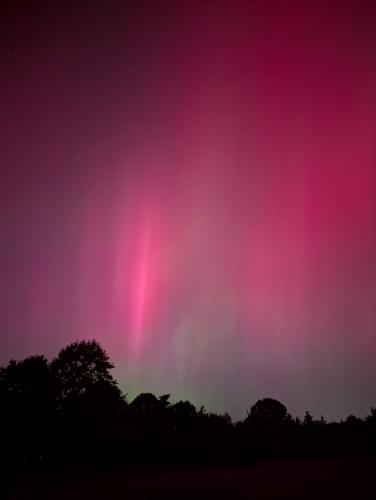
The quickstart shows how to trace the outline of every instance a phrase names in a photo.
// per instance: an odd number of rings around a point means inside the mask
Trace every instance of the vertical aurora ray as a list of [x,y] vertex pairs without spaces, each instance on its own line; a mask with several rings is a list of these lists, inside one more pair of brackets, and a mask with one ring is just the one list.
[[120,211],[118,220],[121,222],[116,231],[117,236],[114,241],[117,248],[117,256],[112,275],[113,289],[110,294],[113,298],[112,309],[112,328],[116,336],[122,338],[132,359],[135,363],[142,354],[145,343],[145,334],[149,331],[154,314],[157,273],[157,257],[158,251],[156,241],[156,229],[152,222],[153,218],[146,207],[141,208],[137,202],[131,211],[134,219],[129,218]]
[[146,323],[148,315],[148,309],[150,298],[150,251],[150,223],[146,220],[140,232],[140,241],[138,242],[134,264],[128,267],[133,270],[132,277],[132,283],[130,317],[130,327],[131,351],[136,356],[138,355],[142,346],[142,336]]

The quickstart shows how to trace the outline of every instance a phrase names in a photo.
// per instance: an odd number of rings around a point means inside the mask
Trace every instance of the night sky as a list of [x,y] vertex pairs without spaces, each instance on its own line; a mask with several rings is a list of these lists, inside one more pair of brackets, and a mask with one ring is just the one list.
[[338,419],[352,413],[363,417],[376,402],[376,4],[372,1],[188,1],[24,2],[2,1],[0,13],[0,364],[40,352],[51,358],[67,343],[82,338],[97,338],[116,364],[115,376],[130,399],[141,391],[173,394],[173,400],[188,398],[212,411],[227,411],[235,418],[244,418],[251,403],[267,395],[281,400],[293,414],[301,415],[309,408],[315,417]]

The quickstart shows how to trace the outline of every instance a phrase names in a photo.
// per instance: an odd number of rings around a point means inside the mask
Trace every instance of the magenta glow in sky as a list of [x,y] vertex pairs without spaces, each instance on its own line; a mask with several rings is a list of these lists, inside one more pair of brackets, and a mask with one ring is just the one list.
[[52,357],[63,345],[77,338],[98,338],[114,360],[117,378],[130,397],[141,391],[172,393],[174,398],[188,398],[215,411],[228,411],[239,419],[254,400],[267,395],[282,400],[295,415],[307,410],[338,419],[352,412],[362,416],[376,403],[375,369],[376,341],[376,196],[375,132],[376,124],[376,10],[370,2],[165,2],[111,3],[99,6],[4,5],[1,15],[1,97],[0,206],[1,248],[0,261],[1,363],[41,351]]

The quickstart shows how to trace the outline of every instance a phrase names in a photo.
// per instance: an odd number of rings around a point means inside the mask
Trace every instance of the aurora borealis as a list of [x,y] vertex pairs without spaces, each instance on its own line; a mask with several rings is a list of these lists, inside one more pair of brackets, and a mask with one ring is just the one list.
[[142,391],[169,393],[241,419],[252,402],[267,395],[281,400],[295,415],[310,409],[314,415],[337,419],[351,413],[363,416],[376,401],[376,141],[376,8],[373,2],[162,1],[52,3],[48,2],[5,2],[0,11],[1,112],[0,187],[0,343],[1,363],[42,351],[52,358],[64,344],[80,338],[97,338],[109,353],[116,366],[115,375],[130,397]]

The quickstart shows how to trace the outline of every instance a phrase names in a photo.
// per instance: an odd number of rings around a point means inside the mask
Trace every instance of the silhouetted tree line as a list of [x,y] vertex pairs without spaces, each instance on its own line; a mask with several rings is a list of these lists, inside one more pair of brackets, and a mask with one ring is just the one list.
[[57,357],[50,362],[43,356],[32,356],[20,361],[11,360],[6,367],[0,368],[0,408],[1,458],[3,464],[52,464],[58,462],[69,462],[176,463],[248,464],[264,458],[301,458],[374,454],[376,450],[376,408],[371,408],[370,413],[364,420],[350,415],[345,421],[329,423],[323,418],[315,420],[308,411],[303,420],[291,416],[284,405],[275,399],[267,398],[258,401],[251,407],[244,421],[233,423],[229,415],[219,415],[205,411],[204,407],[197,409],[189,400],[171,404],[169,395],[156,396],[150,393],[142,393],[129,403],[110,373],[113,366],[107,354],[95,340],[72,343],[60,351]]

